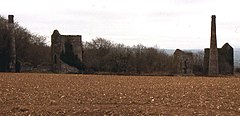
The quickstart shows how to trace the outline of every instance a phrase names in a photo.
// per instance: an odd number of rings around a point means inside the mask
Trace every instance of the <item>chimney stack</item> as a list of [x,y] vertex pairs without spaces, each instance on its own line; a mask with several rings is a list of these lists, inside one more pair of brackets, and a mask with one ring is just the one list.
[[219,73],[218,54],[217,44],[216,31],[216,16],[214,15],[212,15],[211,28],[211,34],[210,47],[209,62],[209,68],[208,75],[211,76],[217,76]]
[[16,59],[16,49],[15,45],[16,46],[14,34],[14,15],[8,15],[8,28],[10,33],[8,34],[10,34],[9,43],[9,53],[10,51],[9,58],[10,58],[9,61],[10,59],[9,64],[9,71],[11,72],[15,72],[16,70],[15,71]]
[[8,23],[14,23],[14,15],[8,15]]

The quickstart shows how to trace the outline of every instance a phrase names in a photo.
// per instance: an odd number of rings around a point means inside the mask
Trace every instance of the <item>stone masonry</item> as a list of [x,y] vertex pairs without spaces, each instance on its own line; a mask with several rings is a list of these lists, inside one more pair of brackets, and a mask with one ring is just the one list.
[[215,22],[216,16],[214,15],[212,15],[211,30],[211,35],[210,46],[210,50],[209,48],[205,48],[204,53],[205,51],[204,58],[204,73],[207,75],[212,76],[225,75],[233,75],[234,71],[233,49],[228,43],[224,44],[222,48],[217,48],[216,30],[216,20]]
[[16,50],[15,43],[16,45],[15,41],[15,38],[13,34],[14,34],[13,30],[14,31],[13,27],[14,29],[14,15],[8,15],[8,27],[10,36],[8,37],[10,37],[9,40],[9,46],[8,44],[9,48],[9,71],[11,72],[15,72],[16,58]]
[[219,74],[218,58],[217,42],[216,33],[216,16],[214,15],[212,15],[211,30],[211,34],[210,47],[209,62],[208,75],[210,76],[214,76]]
[[175,72],[176,74],[185,75],[192,75],[193,73],[193,54],[189,52],[185,52],[179,49],[177,49],[174,53],[174,60]]
[[81,35],[62,35],[57,31],[59,30],[54,30],[54,31],[51,37],[51,43],[52,41],[51,47],[52,65],[52,71],[58,73],[79,73],[81,70],[83,66],[82,62],[83,60],[83,55],[82,40]]
[[[234,65],[233,52],[233,48],[227,43],[225,43],[222,48],[218,48],[218,58],[219,70],[219,74],[222,75],[233,75],[234,73]],[[209,56],[210,50],[209,48],[205,48],[204,53],[205,51],[204,58],[204,74],[206,74],[207,75],[209,71],[208,72],[209,68],[208,70],[209,66],[208,68],[209,62]]]

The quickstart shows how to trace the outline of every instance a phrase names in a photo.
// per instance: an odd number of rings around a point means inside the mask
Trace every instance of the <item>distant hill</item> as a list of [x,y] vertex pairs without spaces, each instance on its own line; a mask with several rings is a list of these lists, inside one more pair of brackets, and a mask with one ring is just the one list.
[[[203,52],[203,50],[201,49],[183,49],[183,51],[188,51],[194,53]],[[174,55],[173,54],[175,51],[175,49],[164,49],[165,52],[170,55]]]
[[[234,51],[234,65],[236,69],[237,67],[240,68],[240,48],[235,48]],[[201,52],[202,51],[203,53],[203,50],[201,49],[187,49],[183,51],[190,51],[194,53]],[[164,49],[164,50],[167,54],[172,55],[173,54],[175,50],[171,49]]]
[[240,68],[240,48],[236,48],[234,51],[234,63],[235,67],[236,67]]

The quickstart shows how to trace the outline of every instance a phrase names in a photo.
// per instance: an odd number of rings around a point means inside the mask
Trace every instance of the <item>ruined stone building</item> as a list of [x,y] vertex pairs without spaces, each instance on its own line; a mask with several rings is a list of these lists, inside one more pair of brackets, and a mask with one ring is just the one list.
[[232,75],[234,72],[234,66],[233,53],[233,49],[228,43],[224,44],[222,48],[217,48],[216,28],[216,16],[214,15],[212,16],[211,29],[211,35],[210,44],[210,48],[205,48],[204,61],[204,73],[207,75],[212,76],[225,75]]
[[179,49],[177,49],[176,51],[175,49],[174,56],[174,64],[175,74],[186,75],[192,75],[193,73],[193,54],[189,52],[185,52]]
[[3,32],[5,36],[4,36],[0,38],[2,43],[0,44],[2,45],[1,48],[1,52],[0,57],[1,55],[0,64],[1,62],[0,71],[7,72],[15,72],[16,58],[16,46],[15,48],[16,44],[14,34],[14,15],[8,15],[8,22],[7,29],[7,33],[5,33]]
[[83,59],[83,55],[82,40],[81,35],[62,35],[57,31],[59,30],[54,30],[54,31],[51,37],[51,45],[52,67],[52,71],[58,73],[79,73],[83,68],[83,62],[82,64]]
[[[233,75],[234,73],[234,65],[233,52],[233,48],[227,43],[225,43],[222,48],[218,48],[217,50],[218,54],[218,71],[220,75]],[[205,51],[204,58],[204,73],[210,75],[208,74],[209,70],[209,56],[210,50],[209,48],[205,48],[204,53]]]

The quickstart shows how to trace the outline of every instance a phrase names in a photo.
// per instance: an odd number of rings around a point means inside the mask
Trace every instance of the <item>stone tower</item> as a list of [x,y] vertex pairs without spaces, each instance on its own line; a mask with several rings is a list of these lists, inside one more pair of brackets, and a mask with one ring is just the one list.
[[211,28],[211,34],[210,47],[209,62],[209,66],[208,75],[211,76],[217,76],[219,73],[218,58],[217,40],[216,35],[216,16],[214,15],[212,15]]
[[10,72],[14,72],[15,71],[16,59],[16,51],[15,42],[14,31],[13,27],[14,29],[14,15],[8,15],[8,28],[10,33],[9,44],[9,70]]

